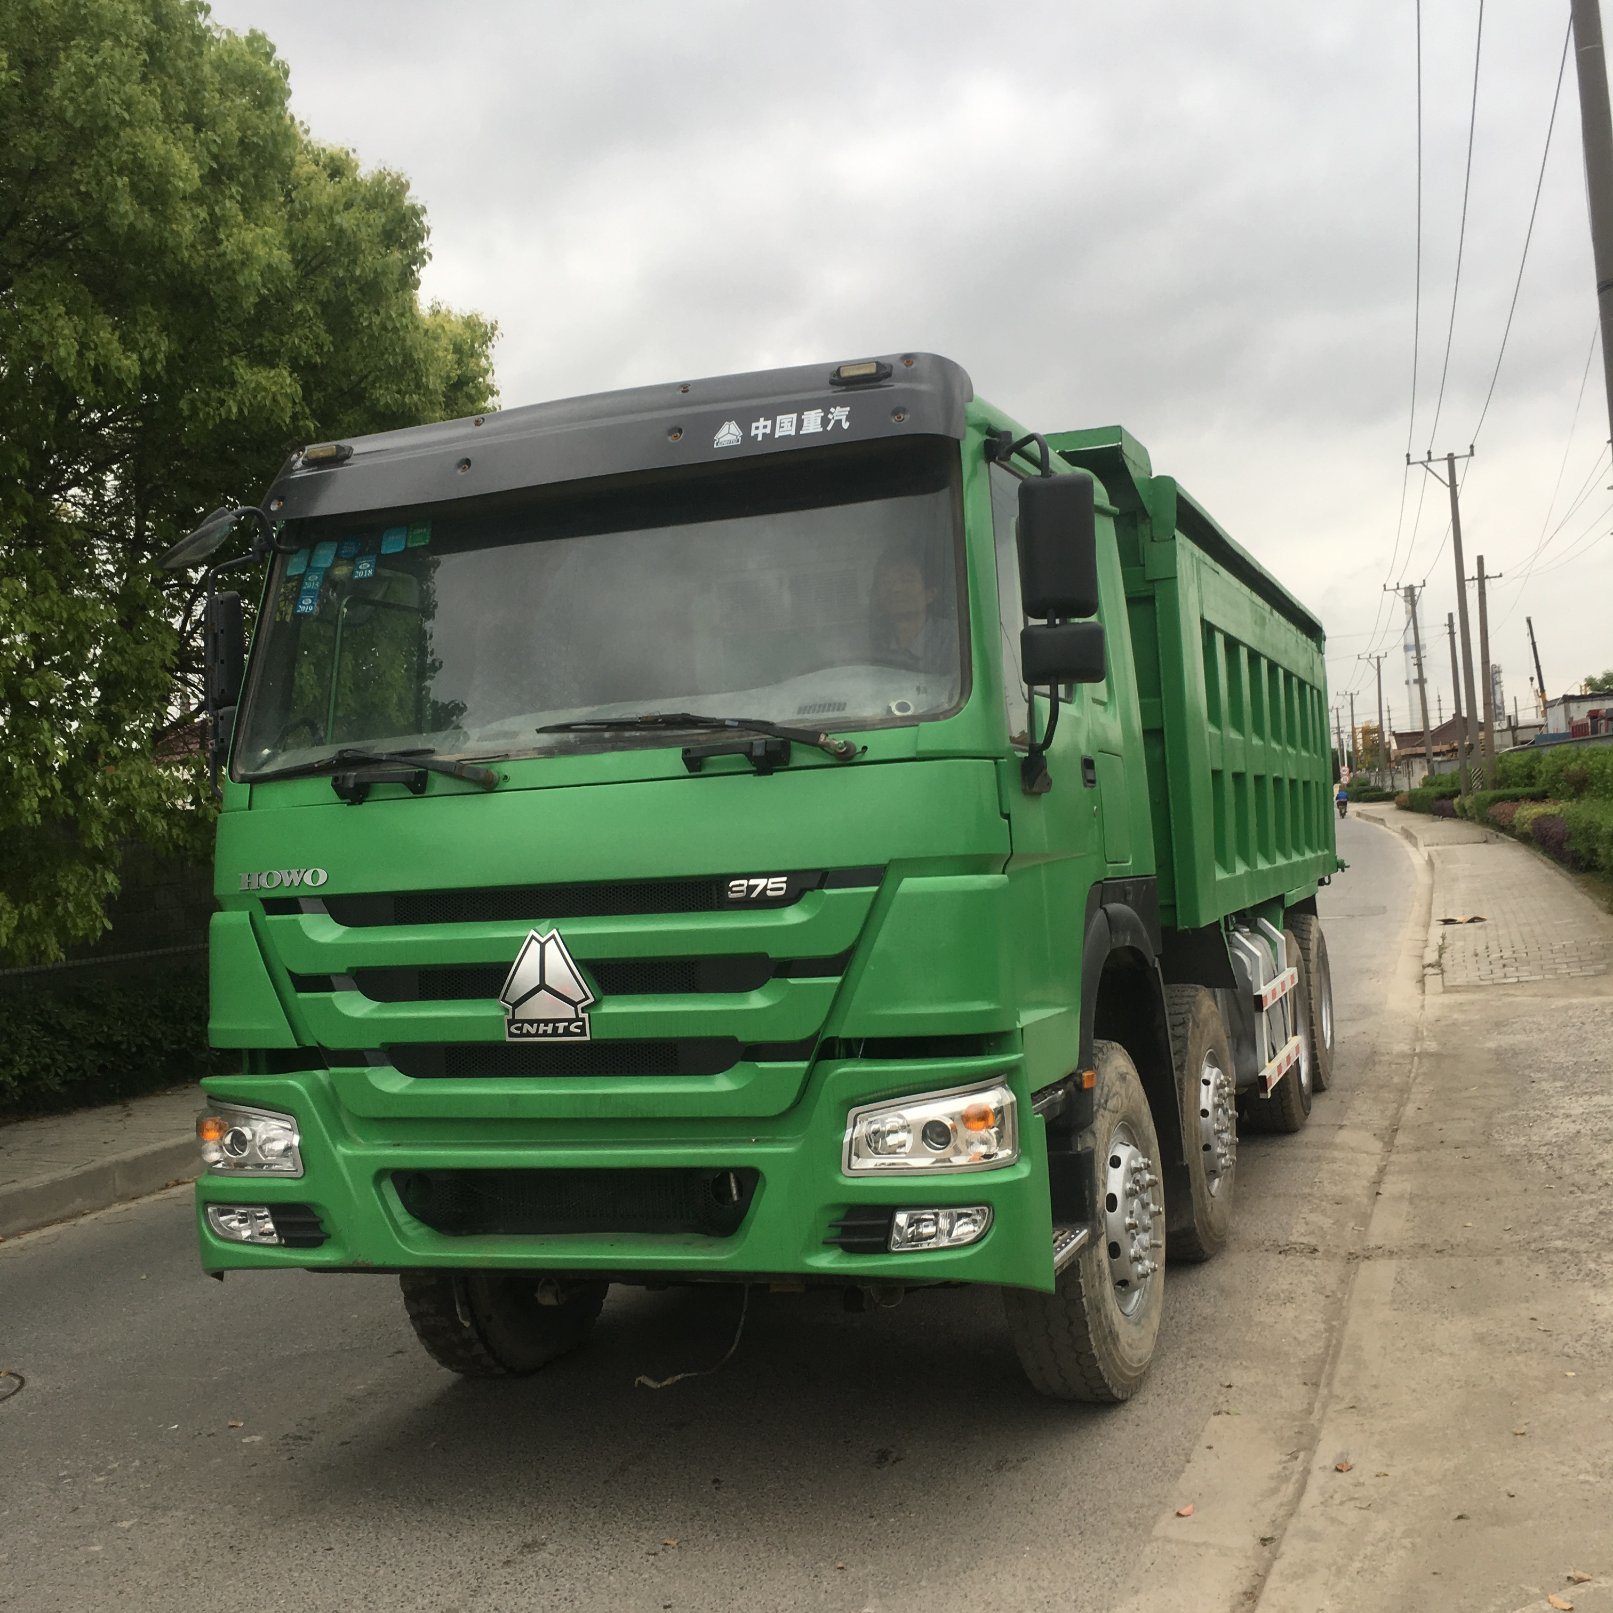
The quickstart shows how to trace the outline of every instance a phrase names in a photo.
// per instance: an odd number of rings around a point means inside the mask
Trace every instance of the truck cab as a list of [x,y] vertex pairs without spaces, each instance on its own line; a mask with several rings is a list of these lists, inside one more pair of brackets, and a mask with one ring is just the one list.
[[[611,1283],[838,1285],[857,1302],[936,1282],[997,1286],[1030,1378],[1050,1395],[1106,1400],[1133,1393],[1154,1353],[1167,1249],[1202,1259],[1226,1236],[1240,1118],[1323,1080],[1324,953],[1313,898],[1333,859],[1319,626],[1164,480],[1122,431],[1036,436],[980,400],[956,363],[917,353],[642,388],[322,445],[293,456],[253,513],[266,577],[243,675],[239,596],[216,592],[208,611],[210,692],[221,781],[209,1034],[238,1068],[208,1081],[196,1215],[205,1270],[303,1268],[396,1273],[421,1342],[454,1371],[531,1372],[587,1337]],[[1218,626],[1184,595],[1194,565],[1221,579],[1238,609]]]

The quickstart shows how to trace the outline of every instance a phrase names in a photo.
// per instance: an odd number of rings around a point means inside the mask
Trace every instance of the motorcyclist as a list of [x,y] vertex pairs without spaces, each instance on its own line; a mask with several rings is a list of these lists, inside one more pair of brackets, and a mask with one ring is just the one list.
[[1346,815],[1349,799],[1346,785],[1341,781],[1336,789],[1335,802],[1338,815],[1341,819]]

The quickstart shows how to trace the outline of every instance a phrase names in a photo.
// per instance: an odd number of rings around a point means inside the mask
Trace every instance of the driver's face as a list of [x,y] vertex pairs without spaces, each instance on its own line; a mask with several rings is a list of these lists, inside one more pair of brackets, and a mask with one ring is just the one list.
[[936,597],[936,590],[927,586],[918,566],[908,561],[884,562],[878,567],[875,580],[874,599],[878,608],[891,618],[900,619],[924,616]]

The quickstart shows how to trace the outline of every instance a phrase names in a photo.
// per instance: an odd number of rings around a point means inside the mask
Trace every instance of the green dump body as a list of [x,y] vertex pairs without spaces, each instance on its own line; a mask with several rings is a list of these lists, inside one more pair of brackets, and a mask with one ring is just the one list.
[[1114,502],[1150,794],[1161,920],[1166,926],[1192,930],[1273,901],[1299,900],[1336,869],[1322,625],[1169,477],[1153,475],[1146,449],[1120,427],[1055,435],[1049,441],[1068,463],[1093,473]]

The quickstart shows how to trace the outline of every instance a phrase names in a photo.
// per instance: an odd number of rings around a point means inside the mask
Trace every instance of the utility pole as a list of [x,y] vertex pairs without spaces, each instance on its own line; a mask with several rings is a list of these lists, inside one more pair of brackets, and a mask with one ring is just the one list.
[[[1413,635],[1417,690],[1425,742],[1425,774],[1432,771],[1432,731],[1429,719],[1427,689],[1419,625],[1417,591],[1414,585],[1407,584],[1404,589],[1404,595]],[[1408,789],[1410,786],[1410,765],[1408,761]]]
[[1433,468],[1431,455],[1421,462],[1426,470],[1445,483],[1449,492],[1452,528],[1452,544],[1455,562],[1462,679],[1465,699],[1458,697],[1456,704],[1460,713],[1458,749],[1458,786],[1460,794],[1465,795],[1469,788],[1468,768],[1476,751],[1477,702],[1474,683],[1470,628],[1467,608],[1458,488],[1455,467],[1457,458],[1471,459],[1474,450],[1471,444],[1468,452],[1460,457],[1450,451],[1445,455],[1446,475],[1443,479]]
[[1341,778],[1345,767],[1345,757],[1342,733],[1342,708],[1335,703],[1334,713],[1335,717],[1335,743],[1338,753]]
[[1500,579],[1503,574],[1486,574],[1483,555],[1477,556],[1477,574],[1480,656],[1483,678],[1483,723],[1482,736],[1484,773],[1486,788],[1494,787],[1495,780],[1494,707],[1494,681],[1491,667],[1487,623],[1487,581]]
[[1609,95],[1598,0],[1570,0],[1576,58],[1589,218],[1604,357],[1604,376],[1610,421],[1613,425],[1613,122],[1610,118]]
[[1377,763],[1380,779],[1388,761],[1387,737],[1384,725],[1384,713],[1381,664],[1386,652],[1379,652],[1374,655],[1359,655],[1358,659],[1373,661],[1375,670],[1377,691],[1378,725],[1378,758]]
[[1350,715],[1349,743],[1352,757],[1351,768],[1352,776],[1359,766],[1359,734],[1355,719],[1355,695],[1353,690],[1349,692]]
[[1526,623],[1535,669],[1535,684],[1537,699],[1537,714],[1544,722],[1546,715],[1547,695],[1531,616],[1526,616]]
[[1459,794],[1463,795],[1467,793],[1463,780],[1466,761],[1465,753],[1467,728],[1463,703],[1458,660],[1458,648],[1457,629],[1454,616],[1448,612],[1447,627],[1450,641],[1451,665],[1453,684],[1453,716],[1456,725],[1458,762],[1457,767]]

